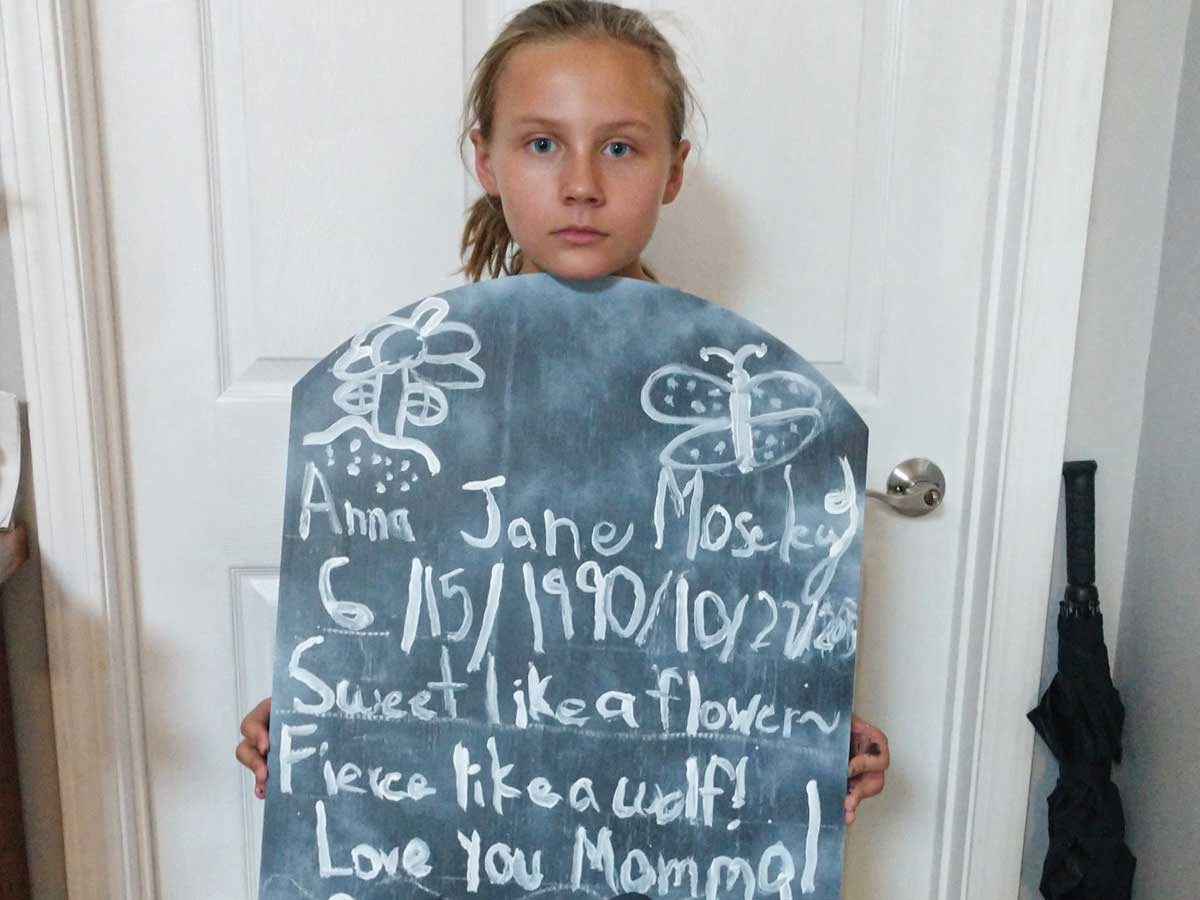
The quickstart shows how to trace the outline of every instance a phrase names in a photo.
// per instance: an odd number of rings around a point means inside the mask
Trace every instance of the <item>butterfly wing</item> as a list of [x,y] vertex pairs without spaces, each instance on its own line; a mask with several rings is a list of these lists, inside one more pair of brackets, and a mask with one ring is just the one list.
[[727,417],[729,412],[729,396],[733,387],[727,380],[713,374],[686,365],[667,365],[660,368],[650,375],[643,387],[641,396],[643,409],[655,421],[671,424],[701,424],[723,416]]
[[774,371],[751,376],[747,388],[751,395],[751,413],[750,420],[755,468],[770,467],[788,461],[807,446],[823,429],[824,423],[820,410],[822,395],[819,387],[812,381],[799,373],[788,371]]
[[704,471],[722,475],[736,473],[737,460],[734,453],[730,418],[726,418],[694,426],[671,440],[660,454],[660,460],[664,466],[692,471]]
[[686,365],[668,365],[658,368],[645,382],[641,396],[643,409],[650,418],[661,423],[691,426],[671,440],[660,454],[662,464],[670,468],[719,472],[737,462],[733,457],[729,402],[732,386],[729,381],[713,374]]

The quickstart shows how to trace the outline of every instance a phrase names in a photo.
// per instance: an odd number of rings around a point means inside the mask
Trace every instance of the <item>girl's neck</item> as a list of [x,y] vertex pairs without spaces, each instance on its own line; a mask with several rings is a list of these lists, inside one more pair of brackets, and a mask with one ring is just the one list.
[[[655,282],[657,281],[644,267],[642,260],[638,258],[634,263],[617,272],[607,273],[611,275]],[[533,261],[526,257],[522,261],[521,269],[516,273],[521,275],[538,273],[543,271]]]

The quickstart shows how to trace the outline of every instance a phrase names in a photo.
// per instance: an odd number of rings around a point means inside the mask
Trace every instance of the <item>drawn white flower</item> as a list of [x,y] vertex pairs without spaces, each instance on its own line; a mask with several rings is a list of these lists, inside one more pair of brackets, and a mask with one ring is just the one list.
[[431,427],[443,422],[449,413],[445,389],[472,390],[483,386],[486,373],[472,360],[481,347],[474,329],[464,323],[446,320],[448,305],[444,299],[435,296],[424,299],[408,317],[389,316],[356,335],[334,365],[333,373],[342,383],[335,389],[332,400],[346,414],[322,431],[305,435],[305,445],[327,444],[351,429],[361,429],[370,440],[389,449],[413,451],[424,458],[432,475],[441,471],[438,457],[427,443],[405,434],[406,426]]

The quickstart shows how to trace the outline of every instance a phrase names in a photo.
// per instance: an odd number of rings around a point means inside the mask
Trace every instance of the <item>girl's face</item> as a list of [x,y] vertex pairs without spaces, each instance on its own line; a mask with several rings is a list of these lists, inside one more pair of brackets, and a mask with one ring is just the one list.
[[613,275],[646,279],[639,257],[652,236],[661,205],[672,202],[680,188],[689,142],[672,145],[667,106],[667,89],[648,51],[614,40],[565,40],[521,45],[508,55],[496,87],[492,134],[486,141],[478,129],[471,131],[477,175],[487,194],[500,197],[509,231],[525,256],[521,274],[543,271],[562,278],[582,279]]

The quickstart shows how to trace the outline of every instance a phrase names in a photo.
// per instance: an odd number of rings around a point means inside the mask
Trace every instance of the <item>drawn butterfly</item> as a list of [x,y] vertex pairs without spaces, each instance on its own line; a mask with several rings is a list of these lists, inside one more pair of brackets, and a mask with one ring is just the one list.
[[768,353],[764,344],[747,344],[734,352],[718,347],[704,347],[698,352],[702,361],[718,358],[731,366],[727,378],[686,365],[672,364],[662,366],[649,376],[641,392],[642,409],[656,422],[691,426],[668,443],[659,456],[663,467],[730,475],[778,465],[790,459],[811,442],[824,427],[820,411],[821,391],[815,383],[797,372],[779,370],[750,375],[744,367],[748,357],[762,358]]

